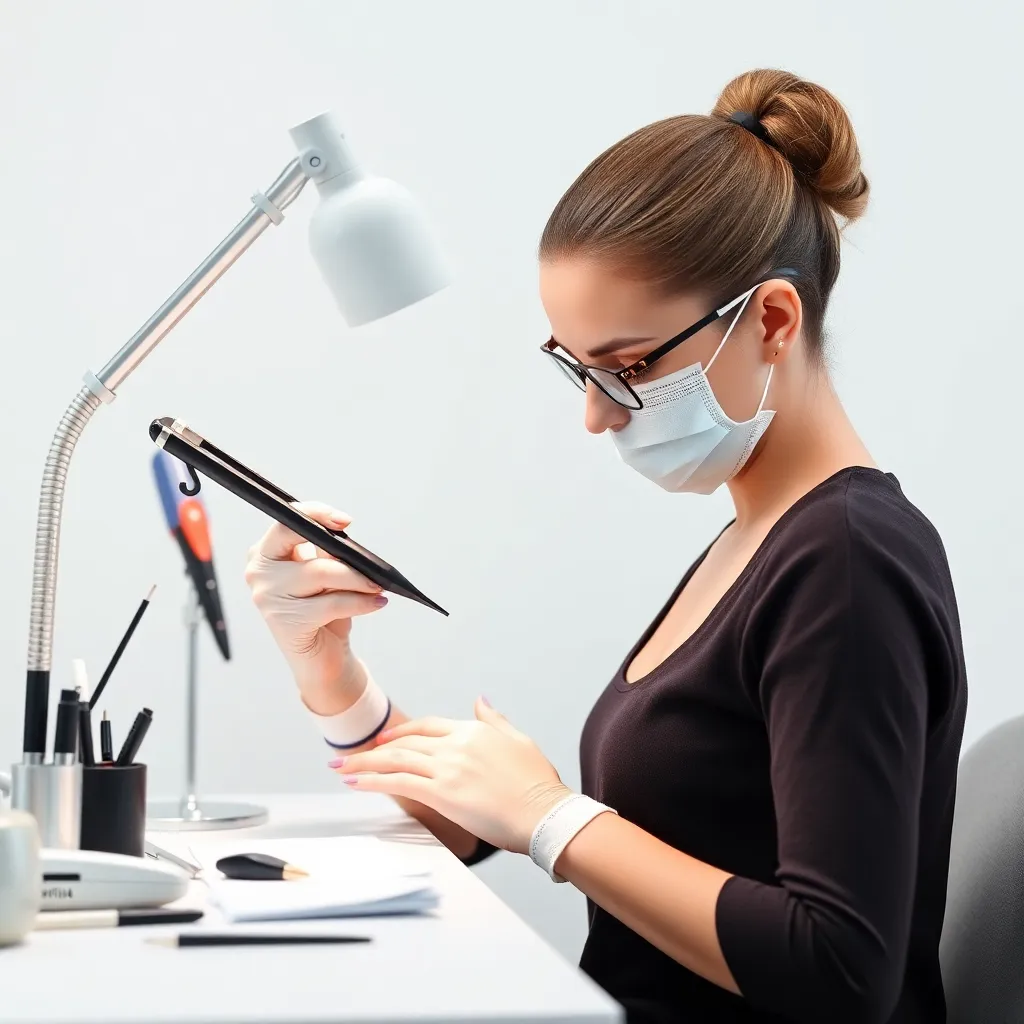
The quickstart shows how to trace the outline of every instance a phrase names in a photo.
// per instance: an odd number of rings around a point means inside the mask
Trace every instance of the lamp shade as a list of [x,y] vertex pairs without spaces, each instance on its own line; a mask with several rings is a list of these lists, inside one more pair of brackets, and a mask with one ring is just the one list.
[[310,220],[309,237],[311,253],[346,322],[353,327],[384,317],[433,294],[450,283],[450,272],[425,216],[411,195],[395,182],[368,174],[358,163],[330,114],[324,114],[292,129],[291,134],[299,150],[302,167],[316,185],[320,198]]

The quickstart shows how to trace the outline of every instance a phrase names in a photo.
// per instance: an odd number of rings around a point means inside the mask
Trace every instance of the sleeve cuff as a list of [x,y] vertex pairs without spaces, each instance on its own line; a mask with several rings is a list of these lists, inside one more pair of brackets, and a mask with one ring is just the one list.
[[481,862],[497,852],[498,848],[487,842],[478,838],[476,848],[469,856],[461,859],[463,864],[469,868]]
[[744,997],[753,1006],[761,1008],[775,1007],[780,986],[791,985],[787,937],[779,935],[777,922],[785,919],[788,894],[783,888],[766,885],[743,877],[733,876],[727,880],[720,891],[716,906],[716,928],[721,949],[732,976]]

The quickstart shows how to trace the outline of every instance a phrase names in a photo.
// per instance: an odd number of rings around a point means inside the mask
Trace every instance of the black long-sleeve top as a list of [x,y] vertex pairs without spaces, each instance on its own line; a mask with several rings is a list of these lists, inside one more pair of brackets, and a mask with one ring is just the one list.
[[849,468],[805,495],[778,521],[738,579],[697,631],[650,674],[629,685],[624,672],[697,567],[692,567],[597,702],[584,730],[581,753],[583,789],[661,841],[732,874],[717,902],[716,923],[722,951],[743,996],[734,995],[691,973],[593,903],[581,966],[626,1008],[630,1024],[793,1022],[808,1024],[943,1024],[945,1011],[938,959],[957,768],[966,704],[966,680],[957,608],[944,550],[935,529],[905,497],[894,477],[873,470]]

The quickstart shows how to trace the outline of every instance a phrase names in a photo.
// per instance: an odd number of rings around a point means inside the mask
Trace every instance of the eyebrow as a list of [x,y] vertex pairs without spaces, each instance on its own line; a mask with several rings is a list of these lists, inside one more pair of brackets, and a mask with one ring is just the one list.
[[653,336],[648,337],[626,337],[614,338],[595,347],[589,351],[589,358],[599,358],[617,351],[637,344],[653,342],[658,339]]

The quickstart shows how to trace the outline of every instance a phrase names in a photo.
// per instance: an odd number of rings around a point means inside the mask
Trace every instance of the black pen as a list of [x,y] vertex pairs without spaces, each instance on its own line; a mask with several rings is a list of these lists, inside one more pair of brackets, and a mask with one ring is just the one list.
[[61,693],[57,714],[54,750],[54,765],[67,765],[76,764],[78,757],[79,704],[78,695],[74,689],[63,689]]
[[175,948],[180,947],[265,945],[322,944],[342,944],[367,943],[371,941],[370,937],[364,936],[321,934],[309,934],[305,935],[284,933],[279,934],[243,933],[215,933],[203,929],[190,933],[184,933],[176,935],[155,937],[145,940],[151,944]]
[[100,724],[101,758],[102,762],[114,762],[111,726],[105,709],[102,715],[102,719]]
[[141,712],[137,715],[117,757],[116,766],[126,766],[132,764],[135,758],[152,721],[152,710],[144,707]]

